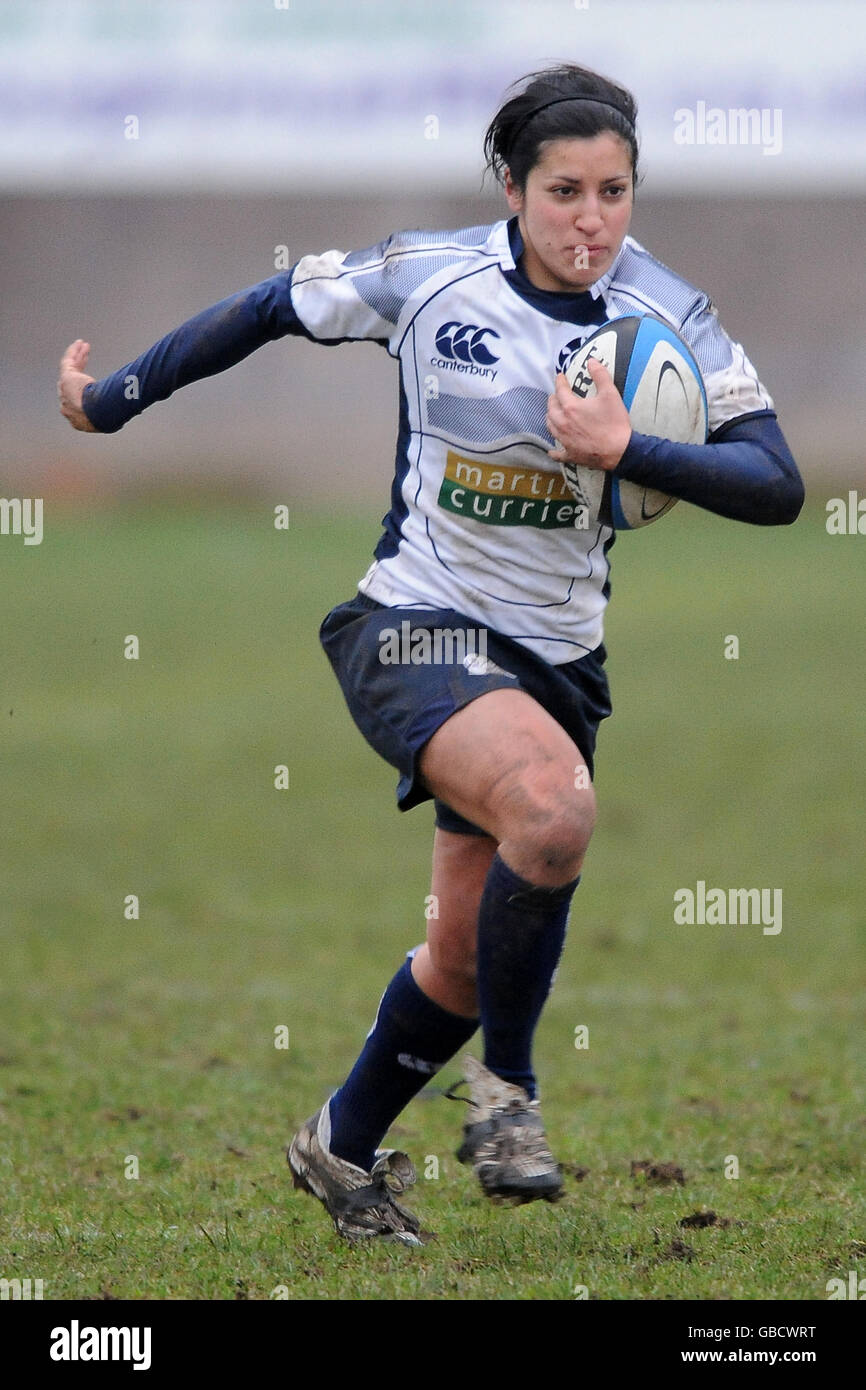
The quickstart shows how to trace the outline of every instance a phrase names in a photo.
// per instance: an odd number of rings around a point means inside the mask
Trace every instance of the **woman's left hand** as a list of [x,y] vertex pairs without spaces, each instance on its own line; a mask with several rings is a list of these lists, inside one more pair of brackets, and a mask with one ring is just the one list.
[[548,450],[549,456],[557,462],[568,461],[581,466],[608,471],[616,467],[627,447],[632,431],[628,413],[608,371],[600,361],[591,357],[585,363],[596,388],[596,395],[581,398],[572,391],[563,372],[556,375],[555,394],[548,398],[547,428],[561,447]]

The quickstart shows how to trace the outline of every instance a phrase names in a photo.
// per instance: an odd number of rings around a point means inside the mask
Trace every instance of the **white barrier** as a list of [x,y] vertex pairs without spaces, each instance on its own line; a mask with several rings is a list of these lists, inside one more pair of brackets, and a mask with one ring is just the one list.
[[531,69],[560,59],[584,62],[631,86],[638,98],[647,187],[660,193],[724,190],[856,193],[866,187],[866,6],[856,0],[586,0],[235,0],[29,0],[0,2],[0,189],[19,192],[256,191],[383,189],[471,192],[480,185],[482,132],[510,80]]

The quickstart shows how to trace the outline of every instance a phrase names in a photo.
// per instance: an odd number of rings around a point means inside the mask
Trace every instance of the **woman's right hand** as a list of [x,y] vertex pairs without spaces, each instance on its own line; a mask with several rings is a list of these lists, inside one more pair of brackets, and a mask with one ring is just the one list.
[[89,357],[90,345],[79,338],[69,346],[60,361],[60,375],[57,387],[61,413],[75,429],[86,432],[98,432],[85,413],[82,407],[82,396],[84,387],[96,379],[83,372]]

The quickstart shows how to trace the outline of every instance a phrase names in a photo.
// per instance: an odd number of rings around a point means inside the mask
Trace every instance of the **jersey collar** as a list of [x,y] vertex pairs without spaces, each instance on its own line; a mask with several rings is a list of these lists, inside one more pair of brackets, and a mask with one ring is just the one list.
[[550,317],[578,322],[596,319],[600,309],[607,309],[608,291],[626,246],[627,237],[610,269],[586,291],[564,292],[542,290],[532,284],[518,264],[525,248],[519,227],[516,215],[504,224],[507,231],[507,253],[501,257],[504,275],[518,294]]

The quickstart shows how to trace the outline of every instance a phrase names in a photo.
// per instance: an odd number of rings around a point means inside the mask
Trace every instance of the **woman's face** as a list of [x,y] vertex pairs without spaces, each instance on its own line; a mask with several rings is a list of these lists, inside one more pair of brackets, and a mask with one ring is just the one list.
[[539,159],[528,174],[524,189],[518,190],[506,171],[505,192],[511,210],[519,214],[519,224],[525,247],[523,264],[526,275],[536,287],[550,291],[584,291],[609,270],[618,253],[629,227],[633,206],[632,163],[628,145],[613,132],[603,132],[593,137],[556,139],[542,144]]

